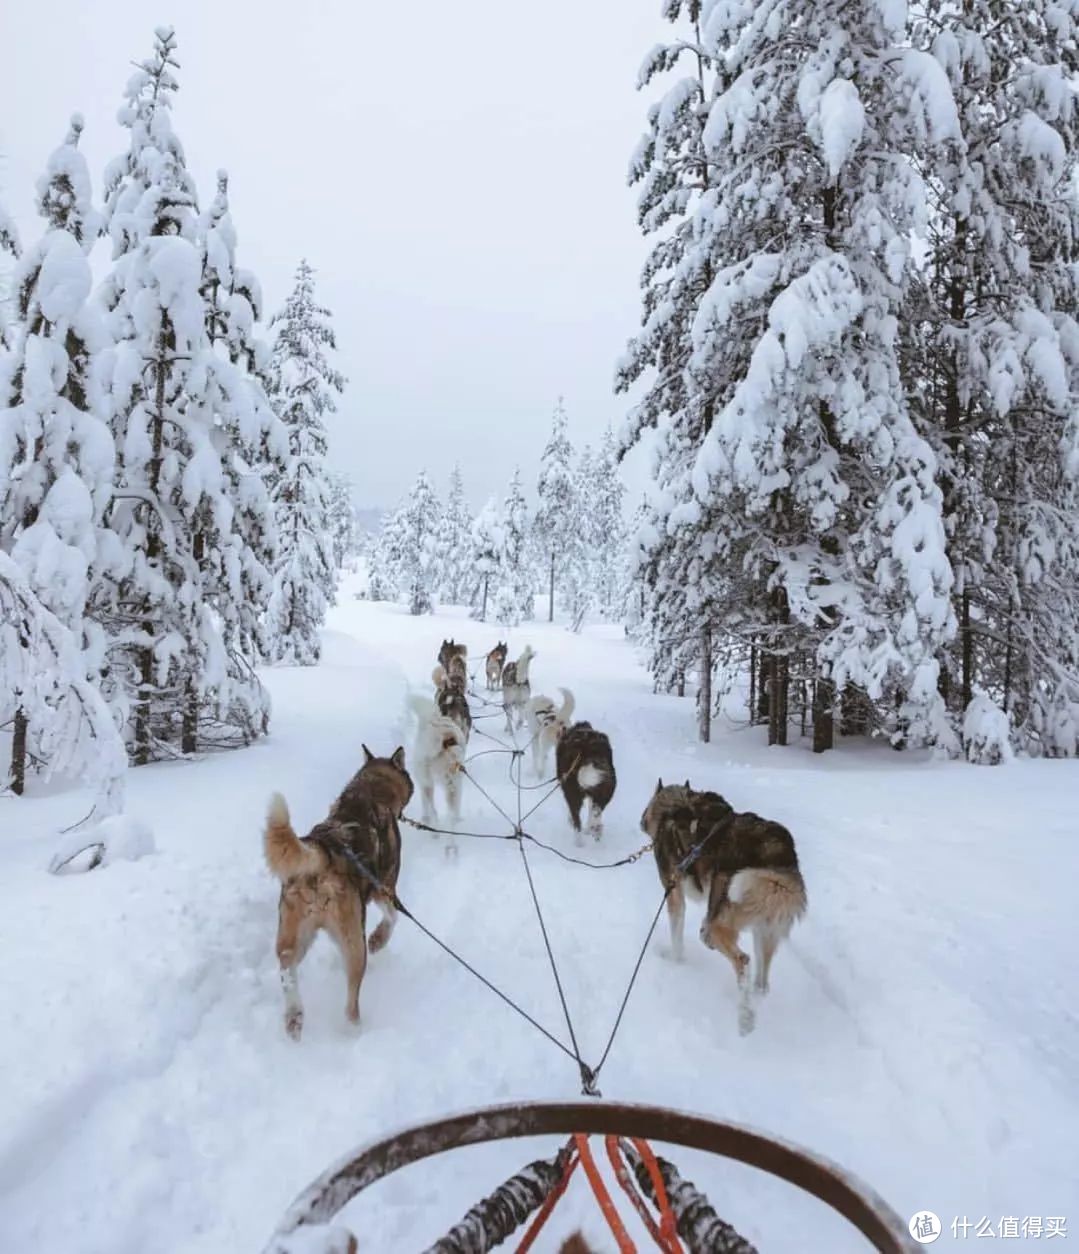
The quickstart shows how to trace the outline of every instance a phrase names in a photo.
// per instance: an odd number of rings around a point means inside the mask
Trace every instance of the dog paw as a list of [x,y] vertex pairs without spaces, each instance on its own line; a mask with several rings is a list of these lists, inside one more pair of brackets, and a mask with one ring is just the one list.
[[304,1015],[302,1010],[295,1010],[288,1013],[285,1018],[285,1029],[289,1037],[296,1042],[301,1039]]
[[360,1025],[360,1015],[358,1007],[354,1009],[349,1006],[346,1010],[346,1017],[350,1025],[357,1029]]
[[369,936],[368,943],[368,948],[371,953],[376,953],[385,947],[388,942],[390,935],[390,928],[384,923],[380,923]]

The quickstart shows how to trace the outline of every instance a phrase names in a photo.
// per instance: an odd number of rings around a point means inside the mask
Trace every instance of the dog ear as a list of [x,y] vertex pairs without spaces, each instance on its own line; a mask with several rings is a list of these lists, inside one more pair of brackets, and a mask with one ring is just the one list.
[[361,745],[365,758],[365,762],[368,763],[375,760],[375,754],[374,756],[365,744]]
[[396,768],[403,771],[405,768],[405,751],[403,746],[399,746],[391,756],[391,763]]
[[684,785],[686,790],[689,791],[691,790],[690,780],[687,778]]
[[661,777],[657,779],[656,792],[657,793],[663,789],[664,785]]

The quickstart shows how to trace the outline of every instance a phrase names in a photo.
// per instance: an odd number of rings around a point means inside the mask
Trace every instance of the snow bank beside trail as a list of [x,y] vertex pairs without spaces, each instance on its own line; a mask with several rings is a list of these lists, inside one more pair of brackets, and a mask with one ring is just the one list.
[[[274,949],[278,888],[263,866],[259,836],[270,792],[283,791],[299,831],[321,818],[370,745],[375,753],[403,744],[406,684],[426,685],[443,635],[467,641],[473,666],[496,639],[496,627],[469,622],[463,608],[414,619],[400,607],[354,600],[347,585],[331,617],[321,666],[266,671],[276,710],[270,738],[243,751],[131,771],[129,806],[152,825],[158,852],[86,877],[42,874],[43,847],[79,811],[79,796],[0,799],[0,915],[15,946],[5,967],[6,1028],[0,1042],[0,1249],[48,1254],[208,1254],[261,1248],[294,1197],[339,1156],[379,1135],[456,1110],[508,1100],[577,1098],[577,1068],[402,917],[387,949],[372,957],[361,995],[361,1029],[346,1024],[343,965],[331,944],[318,941],[299,972],[307,1019],[299,1047],[285,1037]],[[737,1036],[735,986],[727,963],[695,942],[700,906],[688,908],[686,962],[671,963],[662,919],[599,1083],[608,1100],[653,1102],[753,1125],[822,1153],[858,1174],[904,1216],[928,1208],[941,1216],[1074,1215],[1079,1144],[1079,1019],[1073,1006],[1071,885],[1079,868],[1073,816],[1079,763],[1017,761],[1000,770],[934,763],[866,745],[817,758],[798,748],[768,751],[758,734],[717,726],[711,747],[694,743],[692,701],[656,696],[617,628],[589,628],[581,635],[535,622],[510,632],[510,654],[534,645],[533,692],[574,691],[578,714],[610,734],[620,780],[596,859],[617,859],[640,847],[639,816],[657,775],[707,786],[792,828],[806,877],[810,912],[778,954],[754,1035]],[[435,838],[406,829],[399,894],[415,915],[560,1037],[566,1030],[517,850],[510,842],[462,839],[454,861]],[[598,1060],[662,889],[649,859],[608,872],[582,870],[538,849],[529,858],[584,1057]],[[445,1154],[378,1183],[339,1218],[372,1250],[415,1254],[518,1168],[556,1148],[542,1138]],[[672,1150],[669,1156],[729,1221],[768,1254],[857,1254],[866,1246],[841,1218],[786,1184],[707,1155]],[[572,1187],[548,1227],[553,1242],[581,1223],[603,1245],[589,1189]],[[537,836],[575,855],[563,802],[555,795],[527,823]],[[470,768],[504,808],[516,803],[504,760],[491,754]],[[489,804],[471,787],[464,796],[464,828],[505,831]]]

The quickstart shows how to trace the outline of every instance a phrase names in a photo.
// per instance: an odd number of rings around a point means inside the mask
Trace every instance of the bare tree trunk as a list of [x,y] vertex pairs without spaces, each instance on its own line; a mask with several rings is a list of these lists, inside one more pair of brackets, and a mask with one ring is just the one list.
[[483,596],[481,616],[481,621],[486,621],[489,583],[489,575],[485,574],[483,586]]
[[677,697],[685,697],[685,670],[681,670],[677,673],[676,686]]
[[189,674],[185,686],[185,700],[181,730],[181,749],[186,754],[194,754],[197,750],[198,710],[198,696],[193,679]]
[[700,653],[700,675],[698,697],[698,726],[699,740],[704,743],[710,743],[712,699],[712,643],[710,625],[705,625],[701,630]]
[[549,622],[553,623],[554,615],[555,572],[555,553],[552,551],[550,562],[549,577]]
[[753,725],[756,721],[756,697],[757,675],[757,651],[755,643],[751,643],[749,665],[749,698],[748,705],[750,724]]
[[819,676],[814,684],[813,697],[813,753],[821,753],[834,748],[834,720],[835,686],[834,681]]
[[24,794],[27,754],[28,719],[20,706],[15,711],[9,782],[11,790],[17,797]]
[[763,647],[758,647],[757,652],[758,678],[757,689],[757,705],[755,721],[759,723],[768,723],[770,716],[770,656]]

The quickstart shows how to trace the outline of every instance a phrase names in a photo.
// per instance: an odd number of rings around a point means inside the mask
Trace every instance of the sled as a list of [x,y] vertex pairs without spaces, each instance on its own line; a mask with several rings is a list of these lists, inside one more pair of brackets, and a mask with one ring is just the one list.
[[[754,1254],[754,1247],[714,1213],[704,1196],[680,1177],[672,1164],[651,1154],[649,1142],[661,1142],[730,1158],[780,1178],[818,1198],[849,1221],[875,1249],[886,1254],[914,1254],[920,1248],[910,1237],[906,1225],[878,1194],[845,1169],[812,1152],[748,1127],[654,1106],[587,1101],[583,1102],[510,1104],[483,1108],[421,1124],[365,1145],[326,1170],[290,1206],[264,1250],[266,1254],[362,1254],[375,1247],[331,1221],[359,1193],[404,1166],[453,1149],[510,1138],[552,1136],[570,1139],[553,1159],[534,1162],[477,1205],[449,1233],[429,1247],[425,1254],[481,1254],[500,1245],[535,1212],[540,1212],[520,1249],[527,1249],[567,1181],[575,1148],[588,1157],[587,1136],[604,1136],[614,1164],[613,1144],[626,1147],[633,1172],[615,1172],[625,1191],[628,1176],[635,1173],[642,1191],[660,1210],[660,1223],[651,1220],[631,1197],[661,1249],[704,1254]],[[586,1162],[586,1172],[617,1238],[609,1208]],[[633,1145],[644,1151],[649,1163],[633,1152]],[[619,1239],[622,1251],[637,1248]]]

